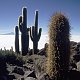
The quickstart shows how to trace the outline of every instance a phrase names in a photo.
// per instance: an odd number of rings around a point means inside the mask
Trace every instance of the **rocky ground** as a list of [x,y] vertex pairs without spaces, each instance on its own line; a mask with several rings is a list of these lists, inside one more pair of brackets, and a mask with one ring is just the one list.
[[22,65],[18,65],[11,63],[6,63],[6,68],[5,72],[4,70],[5,74],[1,76],[0,80],[46,80],[44,79],[46,75],[45,72],[44,68],[45,70],[44,66],[45,68],[46,57],[44,56],[36,55],[32,55],[31,56],[27,56],[23,57],[26,58],[26,63]]
[[[38,55],[35,55],[34,62],[33,59],[32,59],[34,56],[31,56],[31,58],[28,59],[27,63],[22,66],[11,65],[7,64],[7,69],[9,71],[9,77],[11,77],[12,79],[13,80],[13,77],[15,80],[40,80],[40,78],[43,78],[42,74],[44,74],[44,70],[43,71],[41,70],[43,66],[44,67],[44,65],[45,63],[44,62],[45,62],[45,56],[38,56]],[[41,64],[41,65],[40,65]],[[43,68],[44,69],[44,68]],[[11,80],[11,79],[10,80]],[[44,79],[43,80],[44,80]]]
[[[1,77],[0,75],[0,80],[49,80],[49,78],[47,74],[45,72],[46,63],[46,59],[47,55],[46,56],[45,48],[41,49],[38,53],[38,55],[29,55],[21,57],[17,57],[17,58],[14,56],[15,57],[8,55],[6,59],[5,60],[2,56],[0,59],[0,65],[1,63],[0,68],[0,73]],[[80,44],[75,42],[71,42],[71,47],[70,62],[70,70],[69,74],[70,80],[80,80]],[[1,54],[1,50],[0,52]],[[6,52],[7,54],[7,51]]]

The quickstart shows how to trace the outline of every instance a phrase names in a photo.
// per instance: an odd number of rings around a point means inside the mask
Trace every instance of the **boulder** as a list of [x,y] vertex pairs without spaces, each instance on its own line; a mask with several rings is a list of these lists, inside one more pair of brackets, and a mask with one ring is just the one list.
[[68,73],[68,80],[80,80],[80,72],[75,70],[70,70]]
[[32,71],[27,77],[30,77],[37,78],[35,72],[36,71]]
[[19,67],[15,67],[13,71],[11,72],[16,73],[20,75],[24,75],[24,73],[23,69]]
[[76,63],[77,67],[77,70],[80,71],[80,61]]

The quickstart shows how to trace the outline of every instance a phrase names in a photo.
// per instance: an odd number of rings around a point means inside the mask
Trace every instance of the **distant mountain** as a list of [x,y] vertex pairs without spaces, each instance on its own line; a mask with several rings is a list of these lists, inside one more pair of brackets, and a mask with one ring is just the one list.
[[0,34],[1,35],[14,35],[14,32],[12,32],[8,33]]

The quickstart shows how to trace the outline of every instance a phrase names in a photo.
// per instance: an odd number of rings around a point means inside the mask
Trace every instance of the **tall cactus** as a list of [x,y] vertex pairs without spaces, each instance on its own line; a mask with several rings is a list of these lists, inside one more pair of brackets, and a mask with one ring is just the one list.
[[32,30],[30,26],[30,35],[31,39],[33,42],[33,54],[37,54],[38,44],[39,38],[40,40],[42,28],[39,29],[39,34],[38,31],[38,11],[36,11],[35,18],[35,23],[33,27],[32,25]]
[[18,26],[16,26],[15,29],[15,52],[19,53],[19,33]]
[[52,79],[53,80],[66,80],[67,79],[66,76],[67,72],[69,68],[69,61],[70,47],[69,35],[70,27],[68,20],[64,15],[60,13],[56,13],[53,17],[52,15],[49,26],[49,43],[48,52],[47,56],[48,54],[47,61],[47,67],[46,71],[48,74]]
[[23,56],[27,54],[28,53],[29,45],[29,33],[28,32],[29,28],[27,28],[27,10],[28,9],[24,8],[22,10],[22,16],[19,17],[19,27],[21,34],[21,48],[22,54]]

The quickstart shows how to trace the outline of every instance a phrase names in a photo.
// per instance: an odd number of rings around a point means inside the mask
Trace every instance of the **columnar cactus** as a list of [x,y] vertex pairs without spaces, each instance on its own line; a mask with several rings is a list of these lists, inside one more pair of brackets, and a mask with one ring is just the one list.
[[18,26],[16,26],[15,29],[15,52],[18,53],[19,53],[19,33]]
[[39,29],[39,34],[38,31],[38,11],[36,11],[35,18],[35,23],[33,27],[32,25],[32,30],[30,26],[30,35],[31,39],[33,42],[33,54],[37,54],[38,46],[38,42],[41,36],[41,34],[42,28]]
[[21,48],[22,54],[23,56],[27,54],[28,53],[29,45],[29,33],[28,32],[29,28],[27,28],[27,10],[28,9],[24,8],[22,10],[22,16],[19,17],[19,27],[21,34]]
[[69,68],[69,61],[70,47],[69,35],[70,27],[68,20],[64,15],[60,13],[56,13],[53,17],[52,15],[49,26],[49,44],[48,51],[47,56],[48,54],[47,61],[47,67],[46,71],[48,74],[52,79],[53,80],[66,80],[66,75]]

